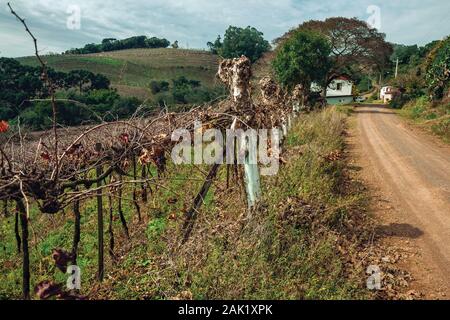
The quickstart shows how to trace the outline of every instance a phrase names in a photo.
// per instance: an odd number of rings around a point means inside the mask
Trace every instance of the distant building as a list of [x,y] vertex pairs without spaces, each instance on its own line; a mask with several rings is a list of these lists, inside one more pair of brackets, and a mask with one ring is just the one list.
[[382,102],[384,103],[388,103],[393,100],[393,99],[399,92],[397,88],[390,86],[384,86],[386,87],[382,87],[380,91],[380,100],[384,101]]
[[354,100],[352,89],[353,89],[353,84],[351,80],[345,76],[341,76],[331,82],[327,89],[326,96],[327,103],[331,105],[339,105],[352,103]]
[[[352,89],[353,89],[353,83],[349,78],[345,76],[341,76],[331,82],[326,91],[326,99],[328,104],[333,105],[342,105],[352,103],[354,100]],[[319,92],[321,91],[321,88],[314,83],[311,88],[312,91]]]

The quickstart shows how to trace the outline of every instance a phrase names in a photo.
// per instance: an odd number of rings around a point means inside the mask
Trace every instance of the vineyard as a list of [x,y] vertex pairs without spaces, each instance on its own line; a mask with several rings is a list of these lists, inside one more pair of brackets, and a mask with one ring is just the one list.
[[[213,87],[216,83],[215,76],[220,57],[204,51],[181,49],[129,49],[112,52],[106,52],[93,54],[77,55],[70,54],[45,56],[46,64],[58,71],[69,72],[73,70],[84,69],[96,73],[101,73],[108,77],[121,95],[137,97],[143,100],[154,97],[149,88],[150,81],[169,81],[181,76],[200,81],[206,87]],[[16,59],[25,65],[40,66],[35,57],[24,57]]]
[[[186,170],[170,162],[170,153],[175,143],[171,138],[174,129],[184,128],[194,135],[196,130],[204,131],[211,128],[225,129],[286,127],[296,97],[283,92],[271,78],[264,78],[261,82],[263,101],[259,103],[252,101],[250,90],[251,64],[247,58],[224,60],[219,67],[218,76],[230,90],[230,98],[215,105],[200,107],[181,114],[165,113],[153,118],[140,117],[78,129],[60,129],[55,121],[58,110],[56,102],[53,98],[54,123],[52,130],[42,133],[39,137],[22,135],[20,129],[17,134],[7,135],[7,126],[2,130],[1,151],[0,199],[3,203],[3,217],[14,216],[13,228],[17,251],[22,255],[22,298],[31,299],[31,256],[45,228],[36,233],[34,226],[35,221],[43,222],[39,215],[49,216],[46,221],[52,224],[62,216],[66,219],[73,219],[71,249],[52,248],[51,255],[57,269],[65,273],[69,265],[77,265],[82,230],[83,210],[95,201],[97,220],[97,280],[103,282],[105,270],[105,246],[112,262],[116,261],[115,231],[114,222],[119,220],[123,236],[129,240],[133,233],[127,220],[147,221],[150,208],[158,210],[157,204],[164,201],[173,207],[184,212],[181,217],[171,216],[173,220],[182,219],[177,242],[169,244],[174,255],[188,242],[203,205],[207,206],[210,188],[219,189],[215,184],[219,174],[220,164],[215,164],[209,167],[192,165],[189,177],[179,174],[176,170]],[[52,279],[46,279],[34,284],[37,297],[83,298],[76,292],[68,292]],[[226,166],[226,187],[248,184],[248,172],[236,164]],[[42,66],[42,78],[52,93],[52,84],[46,73],[46,64],[36,51],[36,55]],[[133,206],[126,211],[134,210],[134,216],[125,217],[124,210],[125,198]],[[188,186],[192,188],[198,185],[193,202],[189,192],[181,193]],[[202,128],[194,128],[194,121],[201,121]],[[174,191],[175,182],[186,185]],[[107,228],[109,246],[105,245],[105,234]],[[24,21],[17,16],[32,37]],[[69,211],[74,215],[70,218],[65,215]],[[103,225],[108,219],[108,226]]]
[[[205,73],[217,68],[215,81],[223,83],[228,91],[227,97],[183,112],[146,113],[144,104],[128,119],[67,128],[58,123],[57,87],[51,80],[47,58],[39,55],[37,40],[23,19],[10,7],[11,12],[25,28],[35,45],[35,64],[42,69],[41,80],[48,91],[52,110],[52,129],[40,132],[29,132],[19,124],[12,129],[4,120],[0,124],[0,242],[1,299],[176,299],[355,299],[369,297],[361,282],[366,262],[379,263],[380,248],[374,245],[373,228],[365,212],[365,197],[358,182],[352,178],[345,154],[346,115],[335,108],[314,110],[305,104],[307,93],[300,84],[286,88],[273,79],[269,66],[273,55],[269,52],[253,66],[246,56],[223,60],[217,65],[203,53],[197,52]],[[111,52],[82,57],[116,68],[119,53]],[[135,62],[148,63],[148,50],[125,51]],[[154,61],[154,68],[172,67],[171,58]],[[378,294],[384,297],[397,290],[398,284],[386,279],[391,289]],[[185,59],[193,59],[192,52],[176,51]],[[165,55],[168,51],[157,49],[151,53]],[[211,148],[221,141],[225,149]],[[260,160],[254,162],[257,152]]]

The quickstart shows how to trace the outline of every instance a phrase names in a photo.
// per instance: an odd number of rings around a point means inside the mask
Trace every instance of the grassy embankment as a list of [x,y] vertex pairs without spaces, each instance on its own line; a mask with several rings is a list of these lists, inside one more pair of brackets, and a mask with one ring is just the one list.
[[[107,255],[105,281],[100,285],[95,282],[96,260],[96,211],[95,200],[85,202],[82,207],[82,235],[79,254],[79,264],[82,270],[82,292],[93,298],[130,299],[165,299],[172,298],[217,299],[355,299],[368,297],[362,276],[365,272],[354,257],[367,236],[365,229],[365,197],[347,175],[347,163],[344,155],[346,115],[331,108],[324,111],[301,116],[296,122],[285,141],[284,161],[277,176],[262,178],[263,197],[258,208],[250,213],[246,211],[245,195],[241,184],[233,182],[226,189],[226,169],[224,165],[198,214],[194,231],[187,243],[180,247],[183,213],[190,205],[201,184],[202,172],[208,168],[188,166],[176,167],[170,164],[165,176],[169,181],[166,189],[153,190],[148,203],[141,203],[143,210],[143,222],[137,222],[129,190],[124,193],[124,209],[131,233],[131,241],[124,237],[118,218],[114,222],[117,261],[113,262]],[[70,249],[72,238],[73,220],[70,208],[63,214],[44,216],[36,211],[32,212],[32,284],[48,278],[64,283],[66,276],[56,269],[51,258],[51,250],[56,247]],[[21,256],[17,254],[13,231],[14,217],[0,219],[0,237],[2,245],[0,253],[0,298],[20,298],[21,282]],[[108,234],[105,229],[105,239],[108,244]]]
[[428,101],[427,97],[422,97],[406,104],[403,108],[398,111],[399,114],[411,120],[416,124],[430,132],[440,137],[444,142],[450,143],[450,101],[433,103]]

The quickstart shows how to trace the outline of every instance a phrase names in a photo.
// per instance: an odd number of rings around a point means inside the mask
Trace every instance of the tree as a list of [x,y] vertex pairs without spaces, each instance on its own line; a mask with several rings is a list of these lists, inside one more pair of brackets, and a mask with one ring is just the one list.
[[331,67],[331,62],[329,56],[331,52],[331,46],[328,40],[321,34],[306,30],[297,30],[277,49],[277,53],[273,63],[273,67],[278,80],[285,87],[292,89],[296,84],[301,84],[304,89],[306,94],[311,86],[312,81],[320,85],[325,85],[326,76]]
[[350,76],[364,72],[382,71],[389,63],[389,59],[393,50],[391,45],[385,41],[385,35],[370,27],[366,22],[353,18],[333,17],[322,21],[312,20],[304,23],[294,30],[289,32],[280,38],[276,40],[276,44],[281,44],[289,38],[297,30],[309,30],[318,32],[327,37],[331,45],[331,57],[333,62],[333,66],[328,73],[326,79],[327,85],[335,79],[343,75]]
[[236,58],[243,55],[249,58],[253,62],[259,59],[263,54],[271,49],[271,47],[268,41],[263,38],[263,33],[254,28],[249,26],[245,29],[233,26],[230,26],[225,33],[223,44],[220,45],[220,39],[216,40],[218,47],[218,53],[222,55],[225,58]]
[[155,37],[153,37],[146,40],[146,47],[151,48],[167,48],[170,44],[170,43],[167,39],[163,38],[162,39]]
[[90,79],[91,83],[91,90],[106,89],[108,89],[110,86],[110,80],[105,76],[101,74],[92,74]]
[[80,93],[82,92],[84,85],[89,84],[91,76],[89,71],[83,70],[73,70],[68,73],[67,78],[67,83],[68,87],[78,87]]
[[172,48],[177,49],[179,48],[178,40],[175,40],[173,44],[172,45],[171,44]]
[[106,38],[102,40],[102,44],[101,44],[103,52],[104,51],[112,51],[114,48],[114,42],[115,42],[118,40],[114,38]]
[[211,53],[216,54],[221,54],[222,47],[223,45],[221,39],[221,37],[220,34],[214,42],[208,42],[207,45],[209,48],[211,52]]
[[169,82],[165,81],[156,81],[154,80],[150,82],[150,88],[153,94],[157,94],[161,92],[165,92],[169,90]]
[[391,61],[395,62],[397,58],[398,60],[399,58],[399,64],[407,64],[416,57],[419,57],[419,47],[416,45],[410,45],[410,46],[398,44],[394,44],[393,47],[393,53],[391,57]]
[[439,99],[443,98],[445,90],[448,86],[450,81],[450,37],[448,37],[436,45],[434,49],[432,49],[427,58],[426,67],[426,80],[429,88],[430,94],[433,99]]

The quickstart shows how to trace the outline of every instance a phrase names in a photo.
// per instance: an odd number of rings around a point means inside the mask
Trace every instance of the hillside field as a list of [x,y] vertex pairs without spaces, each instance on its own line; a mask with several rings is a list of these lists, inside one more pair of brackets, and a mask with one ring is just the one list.
[[[219,57],[206,51],[181,49],[129,49],[125,50],[83,55],[51,55],[43,57],[50,67],[58,71],[68,72],[72,70],[81,69],[103,74],[111,80],[112,86],[118,89],[119,93],[128,96],[133,96],[144,99],[153,97],[148,84],[153,80],[159,81],[164,80],[168,81],[184,75],[188,79],[201,81],[203,86],[212,87],[216,82],[214,77],[218,67]],[[37,67],[38,61],[34,56],[17,58],[23,64]]]

